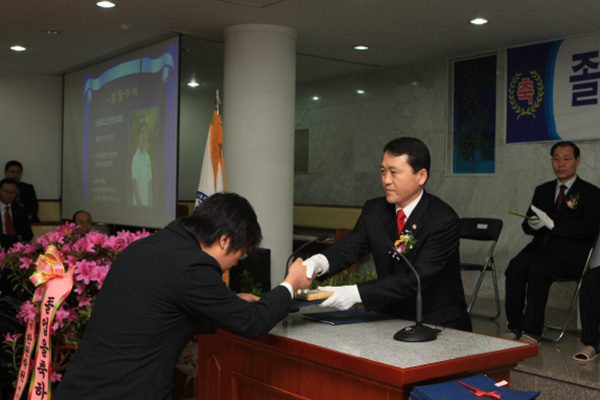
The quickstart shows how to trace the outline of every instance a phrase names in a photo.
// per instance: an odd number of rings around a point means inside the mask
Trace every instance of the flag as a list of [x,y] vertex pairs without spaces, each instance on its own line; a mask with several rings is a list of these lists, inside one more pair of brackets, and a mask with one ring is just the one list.
[[217,110],[215,109],[209,129],[202,165],[198,188],[196,196],[195,207],[196,207],[212,194],[219,192],[224,192],[226,189],[226,185],[224,163],[222,146],[223,144],[223,138],[222,119]]

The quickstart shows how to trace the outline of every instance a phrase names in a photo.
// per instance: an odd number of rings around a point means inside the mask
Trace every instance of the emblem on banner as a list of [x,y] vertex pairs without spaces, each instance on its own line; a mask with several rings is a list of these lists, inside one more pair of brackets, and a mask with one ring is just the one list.
[[542,78],[538,72],[534,70],[529,75],[525,75],[519,72],[515,73],[509,85],[508,92],[508,99],[511,107],[517,115],[517,119],[528,114],[535,118],[535,113],[542,103],[544,96],[544,83]]

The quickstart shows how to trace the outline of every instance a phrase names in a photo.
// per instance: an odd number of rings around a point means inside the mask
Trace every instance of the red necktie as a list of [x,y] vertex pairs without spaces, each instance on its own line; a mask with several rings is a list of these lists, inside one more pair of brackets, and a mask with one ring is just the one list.
[[10,212],[10,206],[5,206],[4,218],[5,224],[5,233],[8,235],[15,235],[15,233],[13,223]]
[[404,219],[406,215],[402,209],[399,209],[397,213],[397,220],[398,234],[400,235],[405,224],[405,220]]
[[566,185],[561,185],[560,188],[560,190],[556,200],[555,208],[558,209],[564,200],[565,195]]

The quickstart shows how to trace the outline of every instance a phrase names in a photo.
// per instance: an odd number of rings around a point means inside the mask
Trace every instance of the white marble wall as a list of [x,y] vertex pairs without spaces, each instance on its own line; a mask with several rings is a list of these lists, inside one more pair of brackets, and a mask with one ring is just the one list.
[[[425,189],[442,198],[452,206],[461,217],[483,216],[503,219],[504,227],[496,252],[496,262],[499,272],[501,295],[504,299],[504,271],[509,261],[531,238],[522,233],[520,218],[508,214],[508,209],[523,212],[527,210],[536,185],[554,178],[550,162],[550,143],[505,144],[503,73],[499,71],[499,82],[497,116],[496,169],[495,174],[454,176],[449,172],[447,120],[448,108],[448,72],[446,60],[435,60],[430,62],[403,66],[366,74],[358,74],[300,85],[297,89],[296,112],[296,129],[309,129],[309,174],[295,176],[295,203],[361,206],[367,199],[383,195],[379,172],[383,146],[391,139],[401,136],[416,136],[428,144],[432,157],[431,177]],[[578,143],[582,153],[582,161],[579,171],[580,177],[600,186],[600,141],[584,141]],[[550,305],[563,307],[572,290],[568,288],[562,294],[551,295]],[[464,274],[466,292],[471,294],[475,281],[476,273]],[[493,298],[491,281],[484,282],[480,296]],[[464,259],[478,255],[478,250],[470,246],[463,246]],[[365,90],[365,94],[356,94],[357,89]],[[318,101],[311,100],[314,95],[321,97]]]

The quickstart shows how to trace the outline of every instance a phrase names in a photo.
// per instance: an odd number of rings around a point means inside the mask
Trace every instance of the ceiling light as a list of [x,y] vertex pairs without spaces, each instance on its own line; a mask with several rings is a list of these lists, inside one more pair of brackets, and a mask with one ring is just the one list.
[[359,94],[363,94],[366,92],[364,91],[365,90],[360,89],[356,90],[356,93]]
[[476,25],[483,25],[488,23],[488,20],[487,20],[483,18],[476,18],[472,20],[471,19],[470,23]]
[[44,33],[46,33],[50,35],[59,35],[61,32],[58,30],[52,29],[48,29],[44,31],[46,32]]
[[100,1],[96,3],[97,6],[103,8],[112,8],[116,6],[115,3],[108,1]]
[[16,52],[22,52],[26,50],[26,48],[22,46],[18,45],[14,45],[16,46],[11,46],[10,49]]
[[369,50],[369,46],[365,45],[356,45],[352,48],[354,48],[354,50],[360,51],[364,51]]
[[320,99],[318,96],[314,96],[313,95],[312,100],[316,101]]
[[198,87],[199,85],[200,84],[194,81],[192,81],[187,84],[187,85],[192,88]]

